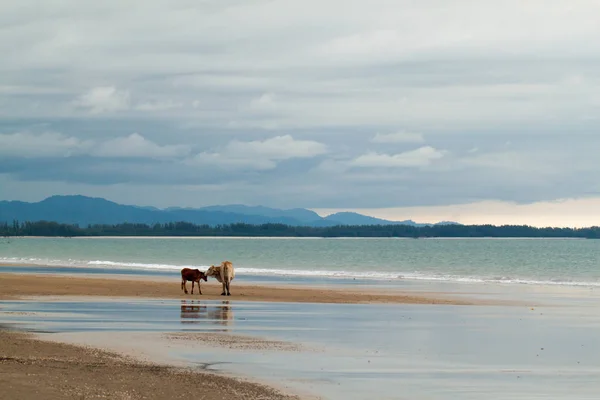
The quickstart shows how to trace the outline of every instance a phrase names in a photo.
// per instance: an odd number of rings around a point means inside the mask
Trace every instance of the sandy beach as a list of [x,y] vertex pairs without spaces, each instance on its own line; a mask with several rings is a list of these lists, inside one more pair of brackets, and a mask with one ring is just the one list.
[[100,398],[129,400],[138,399],[203,399],[210,400],[229,399],[292,399],[297,398],[282,394],[273,389],[257,384],[215,374],[140,362],[112,353],[84,347],[38,340],[28,334],[0,330],[0,399],[96,399]]
[[[193,295],[181,292],[180,281],[153,280],[141,278],[134,280],[123,278],[107,278],[40,275],[2,273],[0,277],[0,298],[7,299],[25,296],[58,296],[62,295],[81,296],[104,296],[183,299],[222,300],[221,291],[221,284],[212,279],[207,282],[202,282],[202,295],[198,295],[196,288]],[[446,294],[388,291],[384,289],[362,290],[315,287],[278,287],[269,285],[259,286],[234,282],[231,289],[233,293],[226,300],[278,302],[343,303],[363,304],[376,303],[467,305],[490,304],[489,301],[459,298]],[[191,292],[191,281],[186,285]]]

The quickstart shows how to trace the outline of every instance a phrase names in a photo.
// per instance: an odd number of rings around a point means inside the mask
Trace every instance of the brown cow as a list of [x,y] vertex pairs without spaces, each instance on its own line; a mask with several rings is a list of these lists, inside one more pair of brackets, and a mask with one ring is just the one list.
[[208,277],[201,271],[197,269],[183,268],[181,271],[182,282],[181,283],[181,289],[184,290],[185,294],[188,294],[186,283],[188,281],[192,281],[192,287],[191,294],[193,294],[194,287],[194,283],[197,282],[198,286],[199,294],[202,295],[200,283],[201,278],[206,282]]

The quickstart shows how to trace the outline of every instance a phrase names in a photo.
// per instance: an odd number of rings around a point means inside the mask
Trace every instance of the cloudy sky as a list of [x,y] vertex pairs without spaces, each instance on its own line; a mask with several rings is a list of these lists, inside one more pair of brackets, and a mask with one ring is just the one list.
[[419,0],[326,1],[204,0],[156,1],[5,0],[0,3],[0,161],[0,199],[37,201],[54,194],[81,194],[104,197],[117,202],[165,207],[240,203],[284,208],[305,207],[323,213],[351,209],[393,219],[411,218],[422,221],[449,219],[467,223],[529,223],[539,225],[600,225],[600,3],[596,0]]

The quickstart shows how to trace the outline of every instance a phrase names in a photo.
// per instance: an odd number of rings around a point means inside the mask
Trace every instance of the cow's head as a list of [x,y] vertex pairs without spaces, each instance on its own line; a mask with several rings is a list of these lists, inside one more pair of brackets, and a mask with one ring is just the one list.
[[212,266],[206,271],[205,275],[208,276],[214,276],[218,274],[217,269],[214,265],[210,265]]

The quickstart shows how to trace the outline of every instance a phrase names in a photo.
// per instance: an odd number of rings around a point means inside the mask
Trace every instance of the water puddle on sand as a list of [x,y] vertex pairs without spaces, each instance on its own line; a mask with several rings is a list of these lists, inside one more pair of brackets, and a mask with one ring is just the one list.
[[597,309],[584,304],[580,307],[538,308],[493,306],[373,305],[245,302],[232,300],[223,301],[135,299],[96,299],[77,297],[56,297],[25,300],[0,301],[0,323],[20,329],[42,332],[45,339],[97,346],[152,360],[180,365],[191,365],[201,369],[250,377],[330,399],[391,399],[414,398],[443,399],[504,399],[508,398],[595,399],[600,388],[597,377],[600,372],[600,322]]

